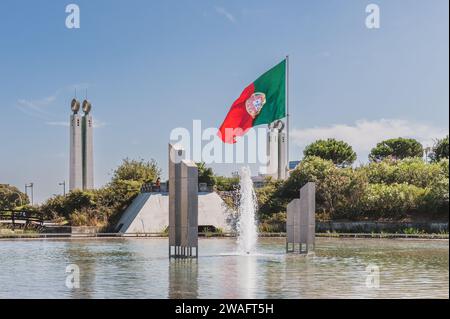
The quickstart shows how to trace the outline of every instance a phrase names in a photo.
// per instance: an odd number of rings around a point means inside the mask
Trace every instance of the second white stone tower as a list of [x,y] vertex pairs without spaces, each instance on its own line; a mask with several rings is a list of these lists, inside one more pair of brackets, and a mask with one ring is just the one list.
[[82,149],[83,171],[83,190],[90,189],[94,189],[93,163],[93,121],[92,117],[90,113],[92,107],[90,102],[84,99],[82,107],[84,114],[82,118]]

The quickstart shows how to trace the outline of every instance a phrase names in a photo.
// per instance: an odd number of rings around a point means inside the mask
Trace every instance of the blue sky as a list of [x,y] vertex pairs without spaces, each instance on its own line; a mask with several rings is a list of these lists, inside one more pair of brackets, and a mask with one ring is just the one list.
[[[176,127],[192,127],[192,119],[200,119],[205,127],[219,127],[231,104],[245,86],[287,54],[291,55],[291,160],[300,158],[305,144],[319,137],[335,137],[345,139],[354,146],[361,162],[366,161],[367,153],[376,141],[387,137],[408,136],[417,138],[426,144],[448,132],[449,100],[448,1],[384,1],[345,0],[271,1],[266,0],[230,1],[197,0],[160,1],[116,0],[74,1],[81,9],[81,29],[67,29],[65,8],[69,1],[44,0],[40,1],[4,0],[0,2],[0,137],[0,183],[10,183],[22,188],[26,182],[34,181],[36,198],[40,201],[62,190],[58,182],[68,179],[68,130],[69,104],[77,87],[79,98],[83,98],[87,87],[95,121],[95,182],[98,187],[109,181],[111,171],[125,158],[155,158],[165,170],[167,146],[170,131]],[[381,29],[367,29],[365,8],[368,3],[377,3],[381,10]],[[232,165],[218,165],[215,170],[226,175],[236,168]]]

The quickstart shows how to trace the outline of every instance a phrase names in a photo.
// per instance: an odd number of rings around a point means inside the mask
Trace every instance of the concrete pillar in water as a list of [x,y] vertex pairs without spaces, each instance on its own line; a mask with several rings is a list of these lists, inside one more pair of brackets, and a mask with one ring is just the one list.
[[315,183],[310,182],[301,188],[300,193],[300,199],[295,199],[290,202],[287,207],[287,221],[286,230],[287,234],[286,249],[287,252],[295,252],[297,251],[302,254],[306,254],[309,252],[314,250],[315,246]]
[[185,151],[180,147],[169,144],[169,257],[198,257],[198,169],[195,163],[185,159]]

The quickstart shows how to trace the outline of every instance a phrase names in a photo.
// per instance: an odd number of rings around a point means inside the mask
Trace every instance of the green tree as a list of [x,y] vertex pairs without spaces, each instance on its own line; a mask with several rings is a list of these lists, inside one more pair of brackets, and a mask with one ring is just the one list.
[[17,187],[6,184],[0,184],[0,209],[14,209],[29,204],[29,200],[27,195],[21,192]]
[[196,163],[198,168],[198,182],[201,183],[205,183],[209,186],[214,186],[215,184],[214,172],[213,172],[212,168],[206,166],[204,162],[199,162],[201,163]]
[[155,160],[146,161],[142,159],[138,160],[131,160],[126,158],[118,168],[113,172],[112,183],[115,183],[121,181],[134,181],[144,183],[151,182],[155,180],[160,174],[160,170]]
[[441,160],[442,159],[448,159],[449,157],[449,136],[448,134],[445,138],[437,140],[433,147],[431,156],[432,161],[437,162]]
[[93,208],[96,206],[94,201],[93,196],[90,192],[86,192],[79,190],[74,190],[67,194],[66,196],[58,195],[49,199],[43,204],[41,205],[40,210],[41,212],[54,217],[60,216],[68,219],[70,215],[75,211],[84,209]]
[[369,158],[372,161],[380,161],[386,158],[391,158],[395,160],[399,160],[407,158],[422,157],[423,155],[423,147],[421,143],[414,139],[406,138],[400,138],[389,139],[381,142],[377,144],[377,146],[372,149]]
[[330,160],[336,165],[344,167],[351,165],[355,161],[357,157],[355,153],[350,145],[343,141],[338,140],[330,138],[326,140],[319,140],[307,146],[304,151],[304,157],[316,156],[321,158],[325,160]]

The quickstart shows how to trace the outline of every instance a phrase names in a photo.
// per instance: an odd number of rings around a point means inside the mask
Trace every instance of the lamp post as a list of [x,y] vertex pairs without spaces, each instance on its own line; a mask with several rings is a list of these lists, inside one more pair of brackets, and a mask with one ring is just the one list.
[[65,197],[66,193],[66,183],[64,179],[62,183],[61,181],[58,185],[63,186],[63,194]]
[[29,187],[31,190],[31,204],[33,207],[34,203],[34,194],[33,196],[34,183],[32,182],[28,183],[30,184],[25,184],[25,194],[28,195],[27,191]]

